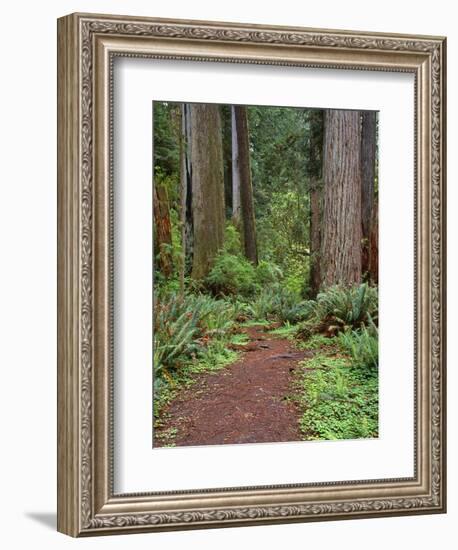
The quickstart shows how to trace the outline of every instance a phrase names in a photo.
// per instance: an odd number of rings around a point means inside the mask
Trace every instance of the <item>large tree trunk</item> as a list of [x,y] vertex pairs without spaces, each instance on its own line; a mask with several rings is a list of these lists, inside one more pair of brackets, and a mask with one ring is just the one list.
[[362,271],[364,275],[369,272],[369,251],[371,227],[373,213],[375,190],[376,150],[376,133],[377,115],[375,111],[363,111],[361,118],[361,213],[362,235]]
[[155,235],[156,239],[155,246],[158,252],[158,266],[163,275],[167,277],[171,274],[173,269],[171,252],[172,242],[170,212],[167,190],[164,186],[154,183],[153,210],[155,230]]
[[223,246],[225,221],[223,160],[220,106],[208,104],[190,104],[186,107],[189,114],[187,123],[188,129],[188,154],[190,161],[189,171],[191,176],[193,241],[191,278],[198,279],[204,278],[210,270],[214,259],[219,250]]
[[233,106],[234,113],[237,143],[240,201],[240,206],[243,229],[242,233],[245,256],[253,263],[257,265],[258,261],[256,231],[253,194],[250,159],[247,107],[243,106]]
[[324,161],[323,165],[324,195],[322,251],[322,286],[327,287],[337,284],[350,285],[361,282],[361,132],[359,111],[327,110],[325,114]]
[[307,174],[309,178],[310,220],[310,228],[309,232],[310,244],[310,268],[309,291],[309,298],[315,298],[320,288],[321,282],[321,274],[320,263],[321,247],[322,189],[323,137],[323,119],[324,115],[322,110],[313,110],[308,113],[309,127],[309,132],[307,158]]

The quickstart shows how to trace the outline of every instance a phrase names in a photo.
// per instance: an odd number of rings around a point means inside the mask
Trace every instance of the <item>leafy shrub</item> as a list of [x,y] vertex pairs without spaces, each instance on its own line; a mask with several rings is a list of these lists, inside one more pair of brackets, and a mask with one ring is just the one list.
[[302,254],[298,255],[290,254],[287,259],[287,264],[284,268],[284,284],[290,291],[295,292],[299,295],[304,298],[308,296],[310,273],[309,274],[310,266],[310,261],[309,257]]
[[217,255],[214,265],[205,281],[207,287],[216,295],[238,295],[249,296],[255,293],[259,288],[256,279],[256,273],[255,268],[252,263],[242,256],[232,254],[222,251]]
[[261,260],[256,268],[256,276],[257,282],[261,285],[266,285],[275,283],[279,281],[283,278],[283,274],[281,268],[273,262],[269,262],[265,260]]
[[214,295],[227,297],[236,295],[247,297],[252,295],[257,292],[260,288],[258,284],[257,271],[255,267],[242,253],[240,235],[234,224],[228,223],[225,230],[225,238],[224,245],[216,257],[212,268],[210,272],[203,282],[204,287],[211,291]]
[[237,228],[230,222],[226,224],[225,231],[223,251],[229,254],[234,255],[241,255],[242,251],[240,234]]
[[299,336],[305,339],[317,333],[325,333],[332,335],[351,329],[356,330],[369,324],[370,320],[376,324],[378,316],[378,292],[376,287],[371,287],[367,283],[351,287],[334,286],[318,294],[316,300],[311,300],[305,303],[303,309],[305,321],[298,332]]

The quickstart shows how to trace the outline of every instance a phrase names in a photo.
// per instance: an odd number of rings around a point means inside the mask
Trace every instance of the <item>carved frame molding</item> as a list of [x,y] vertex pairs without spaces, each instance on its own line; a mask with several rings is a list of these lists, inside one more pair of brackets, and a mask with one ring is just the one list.
[[[58,106],[59,124],[58,179],[59,279],[58,302],[59,325],[58,370],[58,529],[72,536],[297,521],[306,521],[438,512],[445,512],[445,83],[445,38],[421,37],[193,21],[179,21],[84,14],[74,14],[58,20]],[[112,220],[110,211],[112,168],[112,61],[119,56],[341,68],[413,72],[416,79],[416,286],[416,475],[410,479],[343,482],[126,495],[113,495],[112,422],[112,338],[111,334]]]

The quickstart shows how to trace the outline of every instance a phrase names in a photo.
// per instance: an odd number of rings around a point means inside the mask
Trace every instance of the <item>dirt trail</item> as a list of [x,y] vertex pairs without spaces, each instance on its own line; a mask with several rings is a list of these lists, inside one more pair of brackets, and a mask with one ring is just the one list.
[[[244,351],[238,361],[214,373],[204,373],[196,376],[196,382],[190,387],[182,391],[164,410],[166,420],[163,426],[155,430],[154,447],[160,447],[172,443],[177,446],[294,441],[300,440],[298,425],[299,412],[294,404],[285,398],[292,393],[292,375],[300,360],[307,356],[308,352],[296,350],[289,340],[264,333],[262,326],[244,328],[251,341],[247,345],[238,347]],[[170,440],[166,435],[172,431],[173,436]]]

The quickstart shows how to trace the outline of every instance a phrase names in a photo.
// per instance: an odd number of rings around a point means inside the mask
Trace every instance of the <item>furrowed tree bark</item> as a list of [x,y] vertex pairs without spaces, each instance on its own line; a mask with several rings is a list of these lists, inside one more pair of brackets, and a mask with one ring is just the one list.
[[323,232],[321,251],[322,265],[322,287],[328,287],[339,283],[346,286],[361,283],[361,132],[359,111],[327,110],[325,116],[324,154],[323,171],[324,187]]
[[169,203],[167,189],[162,185],[154,183],[153,207],[155,234],[156,239],[155,243],[158,253],[158,266],[163,275],[167,277],[171,274],[173,269],[171,249],[172,245],[171,225]]
[[321,245],[322,176],[323,150],[323,124],[324,114],[322,110],[311,110],[308,115],[309,121],[309,132],[307,158],[307,174],[309,178],[310,218],[310,268],[309,291],[309,298],[315,298],[320,288],[321,282],[321,271],[320,267]]
[[193,229],[192,278],[197,280],[203,278],[209,273],[216,255],[224,243],[225,213],[223,159],[221,118],[219,106],[207,104],[189,104],[187,107],[189,111],[189,149],[188,154],[190,158],[192,219]]
[[247,108],[244,106],[233,106],[235,123],[238,159],[239,188],[240,192],[240,206],[242,222],[242,236],[245,255],[253,264],[257,265],[258,261],[256,230],[251,172]]
[[374,111],[363,111],[361,115],[361,213],[362,235],[362,273],[368,275],[369,269],[369,265],[371,229],[373,214],[375,191],[376,153],[376,135],[377,113]]

